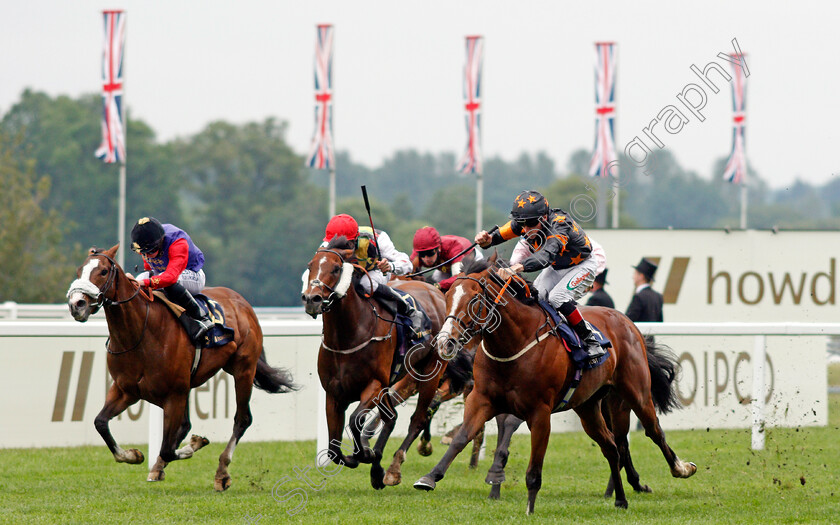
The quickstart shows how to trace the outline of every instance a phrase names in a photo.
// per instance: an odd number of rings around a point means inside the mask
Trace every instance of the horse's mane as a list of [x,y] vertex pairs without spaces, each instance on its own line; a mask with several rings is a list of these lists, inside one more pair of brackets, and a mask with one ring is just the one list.
[[355,247],[352,241],[348,240],[345,236],[337,236],[330,240],[326,248],[329,249],[345,250],[354,249]]
[[[533,287],[533,283],[525,278],[521,278],[525,283],[524,287],[518,280],[513,280],[507,289],[520,302],[529,306],[536,304],[538,301],[539,294],[537,289]],[[473,259],[468,262],[466,262],[462,270],[465,275],[483,272],[494,266],[499,267],[509,267],[509,261],[499,258],[494,263],[487,259]],[[487,273],[496,285],[503,286],[504,282],[493,271]],[[530,292],[530,295],[526,292]]]

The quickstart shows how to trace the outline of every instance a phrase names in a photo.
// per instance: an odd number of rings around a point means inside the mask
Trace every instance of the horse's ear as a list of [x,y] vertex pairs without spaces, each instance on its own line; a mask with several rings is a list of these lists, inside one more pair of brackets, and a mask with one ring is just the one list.
[[115,258],[116,254],[118,251],[120,245],[118,243],[115,245],[106,252],[111,258]]
[[498,258],[498,251],[496,250],[494,250],[493,254],[489,257],[488,261],[493,265],[495,264]]
[[97,252],[97,248],[95,246],[91,246],[93,247],[89,248],[88,255],[93,255]]

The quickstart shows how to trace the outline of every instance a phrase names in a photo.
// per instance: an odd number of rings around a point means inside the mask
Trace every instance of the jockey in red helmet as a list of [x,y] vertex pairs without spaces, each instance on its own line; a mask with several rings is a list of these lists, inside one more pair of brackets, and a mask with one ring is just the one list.
[[203,345],[206,333],[214,325],[208,315],[204,314],[192,294],[201,292],[205,285],[206,279],[203,269],[204,259],[203,253],[193,242],[187,233],[171,224],[162,224],[153,217],[142,217],[131,230],[132,250],[140,254],[143,260],[145,271],[137,276],[136,280],[143,286],[155,289],[162,289],[168,299],[185,309],[179,320],[194,343],[198,345]]
[[[413,241],[413,250],[411,257],[414,273],[425,267],[433,267],[451,259],[465,250],[471,247],[472,243],[466,238],[453,235],[447,235],[441,236],[434,227],[429,226],[416,230]],[[434,271],[426,280],[440,288],[444,292],[448,290],[461,270],[464,260],[471,258],[483,258],[482,254],[473,248],[440,268]]]
[[559,208],[551,209],[543,195],[535,191],[523,191],[514,200],[510,220],[492,235],[483,230],[474,239],[483,249],[517,237],[522,237],[515,249],[508,268],[500,268],[496,273],[505,280],[512,274],[542,270],[534,283],[541,296],[560,312],[583,341],[589,355],[589,360],[595,362],[606,353],[598,343],[588,324],[582,317],[575,302],[589,290],[597,274],[602,272],[606,266],[606,257],[602,248],[590,238],[568,213]]
[[[410,273],[412,269],[411,262],[406,254],[397,250],[386,231],[376,229],[376,240],[370,227],[359,227],[355,219],[346,214],[340,214],[331,218],[325,230],[325,237],[321,246],[326,247],[336,237],[343,236],[354,243],[356,258],[359,264],[365,268],[370,278],[361,279],[359,283],[368,295],[377,299],[393,314],[399,313],[411,318],[412,328],[417,335],[423,334],[424,314],[407,302],[387,284],[390,274],[403,275]],[[304,286],[309,282],[308,270],[304,275]],[[377,259],[377,245],[382,259]],[[422,335],[424,339],[429,335]]]

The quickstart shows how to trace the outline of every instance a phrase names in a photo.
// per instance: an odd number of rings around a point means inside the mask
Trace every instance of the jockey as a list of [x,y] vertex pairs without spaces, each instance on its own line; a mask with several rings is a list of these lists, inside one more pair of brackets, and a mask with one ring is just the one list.
[[[413,241],[413,251],[411,255],[411,260],[414,273],[425,267],[433,267],[451,259],[471,247],[472,243],[467,239],[463,237],[452,235],[441,236],[434,227],[428,226],[416,231]],[[484,256],[473,248],[464,253],[440,268],[434,271],[427,281],[434,284],[444,292],[448,290],[461,270],[464,260],[475,257],[480,259]]]
[[143,286],[155,289],[162,289],[168,299],[184,308],[185,312],[180,316],[179,320],[194,343],[202,344],[207,332],[214,325],[209,316],[204,314],[192,294],[199,293],[204,288],[206,279],[203,269],[204,255],[187,233],[171,224],[162,224],[154,217],[142,217],[131,230],[132,249],[143,257],[145,271],[137,276],[136,280]]
[[606,256],[601,246],[591,240],[569,214],[559,208],[551,209],[543,195],[535,191],[522,191],[514,201],[510,221],[491,235],[484,231],[476,235],[475,240],[483,249],[517,237],[521,237],[510,260],[511,266],[497,270],[499,277],[505,280],[515,273],[543,270],[533,283],[540,295],[562,314],[584,343],[590,362],[596,361],[605,354],[605,350],[599,345],[589,325],[582,317],[575,302],[589,290],[597,274],[603,271],[606,266]]
[[[406,254],[397,250],[387,233],[377,229],[375,241],[371,227],[359,227],[354,218],[346,214],[340,214],[331,218],[326,228],[322,246],[325,247],[334,237],[343,236],[357,245],[355,253],[359,264],[366,270],[369,277],[359,281],[366,294],[379,300],[393,314],[398,313],[409,317],[412,323],[412,331],[420,335],[423,331],[424,314],[416,309],[399,294],[386,284],[389,279],[388,273],[403,275],[410,273],[412,269],[411,262]],[[378,246],[381,259],[376,259],[377,253],[376,246]]]

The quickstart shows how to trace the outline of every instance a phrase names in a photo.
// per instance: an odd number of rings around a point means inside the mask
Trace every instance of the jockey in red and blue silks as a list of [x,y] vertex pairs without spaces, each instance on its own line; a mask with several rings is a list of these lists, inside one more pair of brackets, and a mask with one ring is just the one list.
[[451,287],[460,272],[464,262],[472,258],[483,258],[482,253],[474,249],[462,253],[473,245],[467,238],[454,235],[447,235],[441,236],[434,227],[429,226],[416,230],[413,241],[413,251],[410,258],[412,263],[414,273],[425,267],[431,268],[453,259],[448,263],[436,270],[425,280],[435,285],[445,292]]
[[192,294],[199,293],[204,287],[206,279],[203,269],[204,255],[187,233],[171,224],[162,224],[154,217],[144,217],[139,220],[132,230],[132,249],[141,255],[146,271],[135,277],[141,285],[154,289],[162,289],[168,299],[184,308],[186,317],[182,315],[179,319],[194,342],[202,344],[207,331],[214,325],[208,315],[204,315]]
[[606,256],[604,250],[587,235],[570,214],[560,209],[551,209],[543,195],[535,191],[523,191],[515,198],[511,213],[511,220],[491,235],[484,231],[476,235],[475,240],[483,249],[517,237],[522,237],[515,249],[510,262],[511,266],[497,270],[499,277],[505,279],[516,273],[542,271],[533,283],[541,298],[545,299],[565,317],[571,327],[583,341],[590,361],[597,362],[606,352],[599,344],[589,325],[578,310],[576,300],[583,296],[591,287],[596,275],[606,268]]

